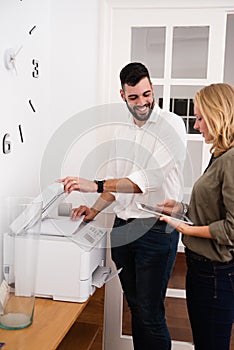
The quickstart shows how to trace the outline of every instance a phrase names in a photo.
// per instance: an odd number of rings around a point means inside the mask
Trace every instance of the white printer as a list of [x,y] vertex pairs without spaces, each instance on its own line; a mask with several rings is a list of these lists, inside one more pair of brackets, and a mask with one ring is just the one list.
[[[86,224],[81,221],[73,221],[68,217],[48,217],[48,208],[52,209],[64,198],[63,185],[59,183],[55,183],[47,188],[43,193],[34,200],[43,200],[43,211],[41,228],[41,232],[39,240],[36,274],[35,279],[35,295],[41,297],[52,298],[55,300],[59,300],[75,302],[84,302],[94,293],[96,284],[93,280],[94,274],[97,278],[97,272],[100,270],[98,278],[102,277],[100,273],[105,275],[105,280],[111,269],[105,267],[106,245],[106,239],[107,231],[103,228],[95,221]],[[33,222],[32,218],[25,220],[26,216],[24,212],[23,219],[19,217],[12,223],[11,228],[15,235],[9,235],[8,233],[4,235],[4,266],[7,266],[9,257],[8,248],[12,246],[11,241],[13,238],[18,246],[14,251],[15,256],[14,259],[17,263],[17,271],[19,276],[23,276],[23,264],[21,268],[20,257],[24,254],[25,240],[24,234],[19,234],[21,228],[27,226],[26,230],[30,230]]]
[[93,274],[99,266],[104,266],[105,262],[106,240],[106,231],[90,223],[79,228],[77,232],[71,237],[63,237],[48,235],[40,235],[39,249],[38,254],[36,282],[35,283],[35,292],[36,296],[45,297],[50,297],[56,300],[61,300],[77,302],[85,302],[91,294],[96,290],[93,284]]

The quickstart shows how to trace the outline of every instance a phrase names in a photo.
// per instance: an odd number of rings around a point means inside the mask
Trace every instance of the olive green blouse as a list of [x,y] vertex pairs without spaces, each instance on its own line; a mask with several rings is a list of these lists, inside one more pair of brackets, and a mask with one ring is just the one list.
[[183,235],[182,241],[186,247],[193,251],[210,259],[215,261],[226,262],[234,259],[234,147],[233,147],[221,155],[213,158],[211,164],[201,177],[195,182],[191,196],[188,212],[189,218],[193,221],[195,226],[204,226],[208,225],[213,239],[202,238]]

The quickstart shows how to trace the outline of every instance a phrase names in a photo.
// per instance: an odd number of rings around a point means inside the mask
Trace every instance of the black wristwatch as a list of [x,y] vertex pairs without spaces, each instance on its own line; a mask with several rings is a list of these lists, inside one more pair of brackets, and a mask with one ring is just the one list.
[[99,193],[103,193],[104,188],[104,184],[105,180],[99,180],[101,181],[97,180],[94,180],[94,181],[97,185],[98,186],[97,191]]

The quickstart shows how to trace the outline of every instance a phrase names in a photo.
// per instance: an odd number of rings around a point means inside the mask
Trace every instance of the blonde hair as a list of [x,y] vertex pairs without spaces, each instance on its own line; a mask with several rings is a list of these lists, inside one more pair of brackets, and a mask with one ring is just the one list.
[[200,111],[207,125],[211,138],[209,142],[212,144],[211,153],[213,150],[215,155],[220,155],[226,151],[234,145],[234,87],[228,84],[224,83],[217,83],[205,87],[196,93],[194,101],[196,105]]

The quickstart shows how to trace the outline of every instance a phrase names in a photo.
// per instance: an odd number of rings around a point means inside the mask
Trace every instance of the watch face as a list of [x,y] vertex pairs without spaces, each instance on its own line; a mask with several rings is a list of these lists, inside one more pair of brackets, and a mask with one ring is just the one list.
[[39,1],[33,0],[9,0],[0,2],[0,48],[1,58],[0,73],[1,79],[0,90],[1,98],[0,102],[1,124],[1,155],[8,155],[14,151],[25,149],[27,142],[31,139],[40,136],[38,125],[41,109],[40,102],[43,98],[43,86],[45,82],[45,78],[41,79],[43,67],[42,61],[45,30],[43,22],[43,5],[40,7]]

